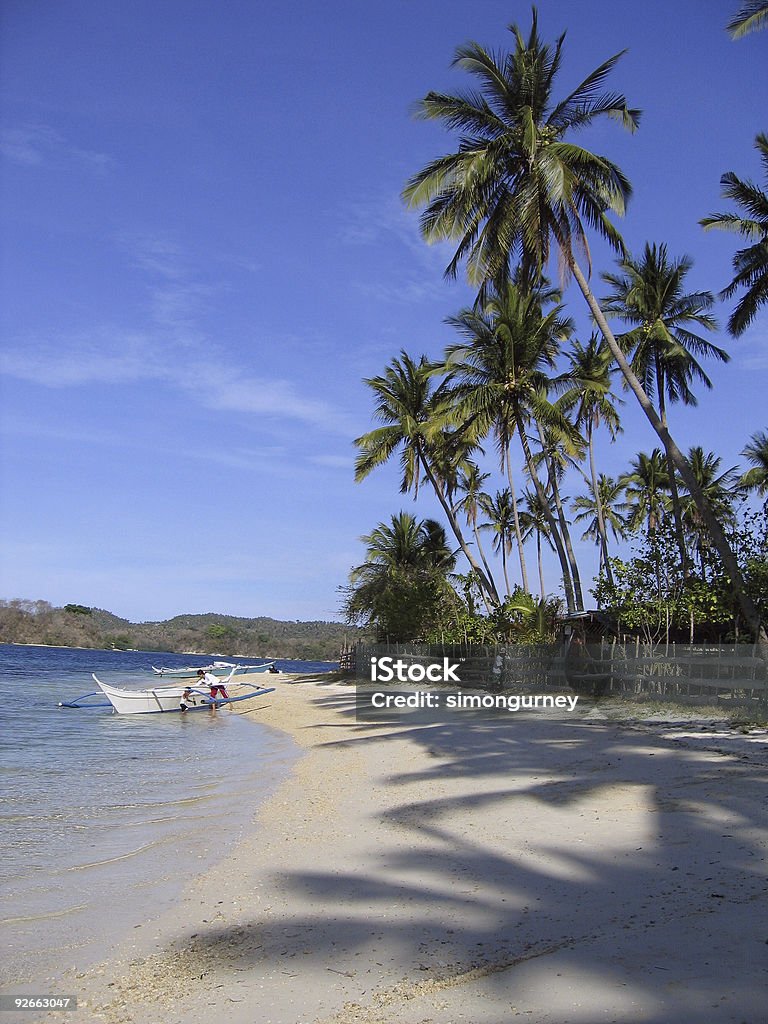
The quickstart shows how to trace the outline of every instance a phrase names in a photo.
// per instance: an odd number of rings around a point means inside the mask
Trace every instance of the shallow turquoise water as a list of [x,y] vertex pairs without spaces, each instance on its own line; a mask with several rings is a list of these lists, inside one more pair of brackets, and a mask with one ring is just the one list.
[[[0,982],[5,991],[55,975],[62,968],[103,958],[105,946],[162,912],[177,896],[185,878],[213,867],[227,847],[235,843],[299,755],[289,738],[221,708],[217,714],[116,716],[107,709],[71,710],[56,706],[94,689],[90,672],[116,684],[148,682],[159,655],[143,652],[112,652],[0,645],[0,678],[4,691],[0,745],[0,812],[3,957]],[[162,655],[164,665],[196,663],[194,658]],[[269,683],[279,686],[279,676],[272,676]]]

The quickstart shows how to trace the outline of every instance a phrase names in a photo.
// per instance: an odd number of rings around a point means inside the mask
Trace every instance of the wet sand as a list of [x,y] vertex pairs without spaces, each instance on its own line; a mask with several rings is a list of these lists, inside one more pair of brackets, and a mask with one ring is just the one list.
[[433,723],[362,724],[354,718],[354,690],[327,677],[271,677],[277,692],[255,700],[247,715],[288,733],[306,751],[292,775],[264,805],[247,839],[202,880],[191,880],[183,899],[146,934],[134,936],[111,962],[66,981],[82,1004],[66,1021],[105,1021],[111,1024],[253,1024],[460,1024],[489,1024],[514,1019],[562,1024],[611,1022],[739,1024],[764,1020],[768,951],[764,906],[768,828],[768,748],[764,731],[747,737],[733,730],[717,734],[652,725],[631,729],[595,715],[458,716]]

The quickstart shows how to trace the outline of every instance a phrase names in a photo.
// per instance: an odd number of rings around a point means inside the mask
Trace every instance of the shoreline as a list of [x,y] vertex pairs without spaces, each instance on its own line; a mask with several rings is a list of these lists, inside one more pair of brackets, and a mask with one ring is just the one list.
[[605,1017],[624,1022],[707,1020],[712,1024],[758,1018],[763,996],[761,969],[754,961],[767,940],[751,904],[764,892],[768,830],[759,776],[744,750],[765,765],[767,748],[735,735],[676,732],[660,736],[655,722],[636,728],[584,716],[567,720],[546,716],[421,724],[361,724],[354,718],[354,689],[329,677],[280,677],[271,701],[257,697],[245,716],[287,733],[304,751],[288,777],[262,807],[249,833],[204,884],[191,884],[180,903],[154,923],[153,935],[125,944],[115,959],[68,982],[86,1005],[75,1019],[120,1024],[213,1024],[222,1016],[231,1024],[311,1024],[416,1024],[422,1020],[496,1022],[518,1012],[538,1021],[581,1024]]
[[[217,715],[219,722],[195,718],[189,722],[141,723],[93,712],[109,732],[132,726],[136,751],[148,752],[141,739],[151,733],[162,737],[148,748],[166,759],[145,786],[124,788],[120,782],[134,773],[139,757],[123,757],[117,785],[95,787],[101,801],[75,778],[69,788],[78,795],[70,807],[54,799],[54,815],[49,828],[49,806],[34,805],[42,832],[38,845],[28,845],[30,856],[21,856],[11,845],[15,819],[9,818],[8,847],[2,884],[6,895],[2,925],[5,952],[0,987],[4,997],[44,991],[73,964],[81,974],[122,946],[135,929],[150,929],[164,909],[176,906],[190,872],[198,872],[204,864],[212,833],[230,850],[249,832],[253,817],[269,794],[278,788],[299,751],[284,731],[264,727],[254,734],[253,723],[223,711]],[[204,768],[219,750],[227,750],[227,760],[239,764],[238,777],[229,786]],[[182,760],[173,760],[182,748],[192,752],[188,773]],[[65,712],[48,704],[51,715],[66,715],[68,724],[74,720]],[[111,746],[104,746],[101,764],[109,765]],[[174,764],[185,774],[169,776],[167,764]],[[163,738],[178,739],[177,749],[165,746]],[[61,839],[45,845],[57,829]],[[266,777],[263,768],[265,756],[270,769]],[[105,815],[96,812],[96,807],[106,807]]]

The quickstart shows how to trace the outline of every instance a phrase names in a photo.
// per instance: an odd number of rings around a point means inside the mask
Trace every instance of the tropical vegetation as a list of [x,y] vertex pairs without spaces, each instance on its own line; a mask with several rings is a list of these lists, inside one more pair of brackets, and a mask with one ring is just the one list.
[[[713,291],[689,289],[692,258],[670,253],[664,241],[648,242],[640,253],[630,253],[614,221],[626,212],[632,184],[611,157],[578,144],[586,128],[607,119],[634,133],[641,114],[607,84],[623,54],[612,55],[569,91],[561,87],[565,35],[550,45],[540,36],[536,8],[528,32],[513,24],[509,51],[490,50],[473,41],[457,47],[454,64],[472,79],[473,88],[454,94],[431,92],[418,105],[418,117],[440,123],[458,137],[455,147],[413,174],[402,192],[407,206],[421,211],[420,227],[426,242],[449,242],[455,248],[445,273],[454,278],[462,266],[476,295],[473,304],[446,316],[447,330],[455,332],[441,356],[399,354],[377,377],[367,378],[379,426],[356,438],[358,481],[395,457],[400,460],[402,493],[417,495],[426,481],[470,570],[462,577],[444,562],[423,616],[411,612],[397,620],[397,635],[427,638],[436,632],[508,639],[520,634],[521,617],[554,623],[553,606],[578,614],[594,599],[631,630],[654,636],[683,633],[754,640],[768,660],[764,615],[768,605],[767,434],[761,428],[744,440],[745,467],[723,467],[721,456],[695,445],[685,451],[672,434],[672,405],[696,406],[701,392],[715,387],[711,369],[728,361],[728,352],[713,340],[718,327]],[[768,195],[730,171],[722,179],[724,193],[741,211],[704,218],[703,227],[734,230],[749,242],[733,256],[734,278],[721,292],[721,299],[739,298],[727,328],[735,338],[748,329],[768,295]],[[386,633],[393,613],[393,580],[401,578],[400,609],[413,606],[414,569],[385,564],[371,546],[383,525],[367,538],[369,560],[351,572],[345,607],[352,620],[362,607],[369,623]],[[600,470],[600,447],[622,432],[622,392],[639,406],[655,434],[656,448],[638,453],[615,479]],[[572,277],[586,304],[595,332],[581,338],[563,298],[564,282]],[[598,546],[598,575],[589,592],[577,559],[573,528]],[[594,234],[615,252],[616,267],[602,271],[603,296],[594,293],[590,241]],[[737,36],[760,25],[765,5],[747,4],[729,29]],[[541,552],[548,547],[558,559],[558,580],[546,594]],[[540,596],[534,598],[524,545],[535,537]],[[385,612],[366,596],[372,581],[388,595]],[[768,172],[768,136],[759,134],[756,144]],[[488,446],[496,450],[495,474],[486,471]],[[547,276],[556,261],[561,285],[555,288]],[[569,494],[574,478],[583,493]]]

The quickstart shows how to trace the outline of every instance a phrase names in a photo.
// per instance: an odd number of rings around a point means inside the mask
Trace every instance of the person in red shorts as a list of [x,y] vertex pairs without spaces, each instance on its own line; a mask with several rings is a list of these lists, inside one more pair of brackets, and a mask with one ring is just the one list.
[[210,687],[210,696],[212,700],[216,699],[218,693],[222,699],[228,699],[229,695],[223,682],[212,673],[200,669],[197,673],[199,679],[202,684]]

